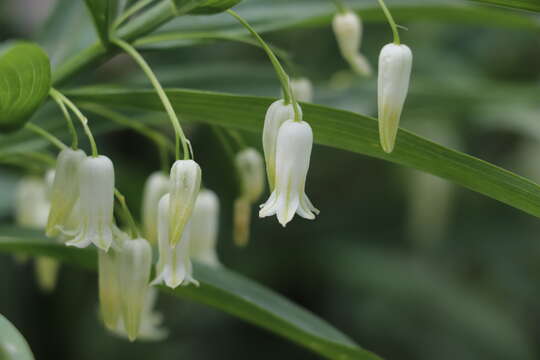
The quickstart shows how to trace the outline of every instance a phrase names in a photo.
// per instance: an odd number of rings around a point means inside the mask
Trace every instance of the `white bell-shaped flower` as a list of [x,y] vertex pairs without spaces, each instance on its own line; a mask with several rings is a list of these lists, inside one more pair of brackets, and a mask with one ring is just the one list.
[[[162,328],[163,316],[162,314],[154,310],[157,297],[157,289],[148,286],[144,307],[142,312],[139,331],[137,339],[144,341],[159,341],[164,339],[167,337],[168,333],[167,329]],[[121,337],[128,338],[128,335],[125,329],[123,319],[120,317],[116,327],[117,328],[111,329],[112,332]]]
[[110,159],[104,156],[88,157],[83,160],[79,169],[79,181],[80,197],[79,202],[80,222],[78,228],[74,233],[74,238],[66,243],[68,245],[83,248],[93,243],[99,248],[105,251],[109,249],[113,239],[113,215],[115,182],[114,177],[114,168]]
[[138,238],[124,241],[119,253],[119,276],[122,316],[125,327],[128,337],[131,341],[135,340],[139,332],[141,321],[141,316],[145,306],[145,302],[149,283],[152,261],[152,250],[148,241],[142,238]]
[[200,189],[201,177],[201,170],[198,164],[192,160],[178,160],[172,165],[170,176],[170,192],[169,225],[169,240],[172,246],[176,245],[183,237],[184,230],[191,216],[196,199]]
[[[285,104],[284,100],[280,99],[272,103],[266,112],[263,130],[263,147],[268,179],[270,190],[273,190],[275,185],[276,157],[276,145],[278,132],[282,124],[286,121],[294,118],[294,109],[292,104]],[[301,111],[300,106],[298,111]]]
[[258,200],[264,191],[265,180],[264,167],[264,161],[260,153],[255,148],[247,148],[236,154],[235,161],[239,173],[241,184],[241,197],[246,197],[250,202],[254,202]]
[[36,229],[41,229],[45,228],[50,207],[47,194],[47,187],[45,182],[41,177],[28,176],[22,178],[17,185],[15,192],[15,220],[18,226]]
[[151,174],[146,181],[143,192],[142,207],[142,219],[145,236],[151,244],[157,244],[157,234],[158,204],[161,197],[169,192],[169,176],[160,171]]
[[310,125],[305,121],[296,122],[292,120],[288,120],[280,128],[277,141],[276,154],[276,185],[274,190],[267,201],[262,207],[259,213],[259,217],[264,217],[277,215],[278,221],[284,226],[293,218],[295,213],[307,219],[314,219],[319,212],[312,204],[305,193],[305,185],[310,159],[313,141],[313,134]]
[[379,62],[378,92],[379,132],[381,146],[385,152],[390,153],[393,151],[402,111],[408,91],[413,59],[411,50],[405,45],[399,45],[391,43],[384,46],[380,53]]
[[159,202],[158,213],[158,237],[159,259],[156,268],[156,277],[152,284],[153,285],[159,284],[163,282],[173,289],[181,285],[187,285],[191,283],[198,285],[197,281],[192,278],[192,265],[189,254],[190,244],[190,232],[191,222],[187,224],[181,238],[175,246],[171,245],[169,238],[169,224],[170,194],[165,194]]
[[220,265],[217,254],[216,248],[219,225],[219,200],[216,194],[210,190],[205,189],[200,192],[195,205],[191,221],[190,241],[190,256],[194,259],[210,266],[216,266]]
[[70,148],[66,148],[61,151],[58,156],[50,194],[51,202],[51,209],[48,218],[46,230],[47,237],[57,236],[72,212],[74,206],[79,197],[79,181],[75,180],[79,178],[79,166],[86,157],[84,151],[80,150],[74,150]]
[[246,197],[240,197],[235,200],[234,204],[233,215],[233,237],[234,243],[238,246],[246,246],[249,240],[251,219],[251,203]]
[[99,296],[100,310],[103,321],[107,328],[112,330],[116,328],[120,318],[121,308],[119,268],[119,253],[112,248],[108,252],[98,249],[98,274]]
[[313,102],[313,84],[308,78],[304,77],[294,78],[290,80],[290,86],[293,93],[297,101],[306,102]]

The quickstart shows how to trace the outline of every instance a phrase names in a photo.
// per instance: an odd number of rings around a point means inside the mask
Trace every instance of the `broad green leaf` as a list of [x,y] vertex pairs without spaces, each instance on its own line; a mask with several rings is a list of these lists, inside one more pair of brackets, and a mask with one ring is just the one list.
[[471,0],[477,2],[496,5],[502,6],[515,9],[529,10],[530,11],[540,12],[540,3],[536,0]]
[[[398,23],[407,26],[409,21],[430,21],[460,23],[489,26],[497,26],[523,28],[537,31],[540,27],[539,22],[534,18],[525,14],[511,12],[493,7],[479,6],[466,1],[444,0],[413,0],[409,1],[395,0],[386,1]],[[325,26],[329,26],[337,8],[329,0],[273,0],[271,4],[264,0],[251,0],[240,3],[234,10],[248,20],[258,32],[263,33],[272,31]],[[219,14],[207,19],[183,17],[173,20],[154,33],[137,40],[136,45],[151,48],[167,48],[193,44],[188,40],[197,39],[202,42],[205,38],[215,39],[247,37],[248,33],[228,14]],[[376,0],[365,2],[348,2],[349,6],[357,12],[365,22],[385,22],[386,20]]]
[[92,17],[94,24],[96,30],[100,39],[103,44],[107,44],[109,41],[109,29],[111,21],[116,15],[116,11],[118,7],[117,0],[85,0],[86,5]]
[[[390,161],[404,166],[418,169],[446,179],[512,206],[535,216],[540,216],[540,186],[524,178],[474,157],[441,146],[404,130],[399,131],[396,148],[392,154],[386,154],[380,149],[377,120],[369,117],[349,112],[311,104],[303,104],[304,119],[311,124],[317,143]],[[262,131],[263,120],[266,109],[274,99],[185,90],[168,90],[168,94],[176,110],[185,118],[191,121],[206,123],[256,132]],[[71,98],[107,105],[141,110],[164,111],[158,98],[153,91],[137,91],[122,89],[93,88],[70,92]]]
[[178,14],[212,14],[222,12],[235,5],[243,0],[171,0],[174,4]]
[[[374,354],[361,348],[346,336],[308,311],[304,310],[276,293],[244,277],[224,268],[217,269],[195,264],[194,271],[195,277],[200,283],[200,287],[191,286],[179,287],[175,291],[161,286],[161,290],[176,296],[186,298],[214,307],[280,335],[330,359],[376,360],[380,358]],[[89,249],[81,250],[60,245],[44,238],[39,232],[14,228],[3,228],[0,232],[0,252],[7,252],[49,256],[65,262],[91,269],[96,267],[96,253]]]
[[0,360],[34,360],[33,355],[26,341],[22,335],[13,324],[2,315],[0,313]]
[[30,42],[14,41],[0,45],[0,132],[7,132],[16,130],[23,127],[37,109],[47,97],[51,84],[51,73],[49,60],[45,52],[38,46]]

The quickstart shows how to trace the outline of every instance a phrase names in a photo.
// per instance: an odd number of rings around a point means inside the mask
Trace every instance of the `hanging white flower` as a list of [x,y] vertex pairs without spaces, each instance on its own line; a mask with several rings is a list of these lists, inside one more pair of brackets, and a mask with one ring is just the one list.
[[[271,104],[266,113],[263,131],[263,147],[268,179],[268,184],[271,190],[273,190],[275,185],[276,157],[276,145],[279,128],[286,120],[294,119],[294,109],[292,104],[285,104],[284,100],[280,99]],[[300,106],[298,111],[301,111]]]
[[157,219],[158,215],[157,213],[159,201],[163,195],[169,192],[169,176],[160,171],[151,174],[146,181],[143,192],[142,209],[142,219],[145,236],[151,244],[157,244]]
[[251,203],[246,197],[240,197],[235,200],[234,204],[233,215],[233,237],[234,243],[238,246],[246,246],[249,241],[251,218]]
[[183,233],[187,223],[191,216],[196,199],[200,189],[201,177],[201,170],[198,164],[192,160],[178,160],[172,165],[170,176],[170,192],[169,225],[169,241],[174,247],[183,237]]
[[267,201],[262,207],[259,213],[259,217],[264,217],[277,215],[278,221],[284,226],[293,218],[295,213],[307,219],[314,219],[319,212],[312,204],[305,193],[305,185],[307,173],[308,172],[313,140],[312,130],[309,124],[303,121],[296,122],[292,120],[287,120],[280,128],[277,141],[276,152],[276,185],[274,190]]
[[371,66],[365,57],[360,52],[363,28],[361,19],[357,14],[351,11],[347,11],[344,13],[339,13],[335,15],[332,23],[334,32],[339,46],[340,51],[343,57],[357,74],[368,76],[372,74]]
[[178,244],[174,246],[169,242],[169,224],[170,194],[165,194],[159,202],[158,213],[158,236],[159,258],[156,268],[157,278],[151,283],[154,285],[165,282],[165,284],[173,289],[181,285],[187,285],[191,283],[198,285],[197,281],[192,278],[192,265],[189,254],[190,229],[191,223],[187,224],[180,240],[175,242]]
[[152,261],[152,250],[148,241],[142,238],[138,238],[124,241],[119,254],[119,284],[121,303],[122,317],[128,337],[131,341],[135,340],[139,332],[141,321],[141,316],[145,306],[145,301],[149,284]]
[[216,247],[219,225],[219,200],[216,194],[210,190],[205,189],[200,192],[195,205],[191,221],[190,241],[190,256],[194,259],[210,266],[217,266],[220,264],[217,256]]
[[393,151],[402,111],[407,94],[409,86],[413,58],[411,50],[405,45],[399,45],[391,43],[384,46],[380,53],[379,62],[378,93],[379,126],[380,142],[382,147],[385,152],[390,153]]
[[294,78],[290,80],[290,86],[293,93],[297,101],[306,102],[313,102],[313,84],[308,78],[304,77]]
[[26,227],[36,229],[42,229],[46,226],[50,205],[48,200],[46,183],[41,177],[28,176],[22,178],[17,185],[15,192],[15,220],[17,224],[22,227]]
[[[98,249],[98,275],[99,299],[101,316],[106,327],[111,330],[116,328],[121,315],[120,281],[119,274],[120,267],[119,264],[119,254],[115,249],[110,249],[108,252]],[[125,234],[125,240],[129,240],[127,234]]]
[[86,156],[83,150],[74,150],[70,148],[66,148],[61,151],[58,156],[51,189],[50,193],[51,205],[51,209],[48,218],[46,233],[49,237],[57,236],[72,212],[74,206],[79,197],[79,170],[80,165]]
[[241,197],[246,197],[249,201],[254,202],[258,200],[264,191],[265,180],[264,167],[264,161],[260,153],[255,148],[247,148],[236,154],[235,161],[239,173],[241,185]]
[[79,169],[79,180],[80,198],[79,202],[80,222],[76,231],[71,234],[75,237],[65,244],[81,248],[86,247],[92,243],[102,250],[107,251],[112,243],[113,237],[113,221],[114,191],[115,185],[113,164],[110,159],[104,156],[99,156],[95,157],[88,157],[83,160]]

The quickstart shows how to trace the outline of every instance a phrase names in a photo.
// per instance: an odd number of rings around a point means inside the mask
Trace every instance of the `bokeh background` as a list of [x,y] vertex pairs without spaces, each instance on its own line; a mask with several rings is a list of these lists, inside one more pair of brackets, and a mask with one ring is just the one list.
[[[538,359],[540,355],[540,221],[499,202],[425,174],[376,159],[320,146],[314,148],[307,187],[309,195],[322,212],[315,222],[296,219],[284,229],[273,219],[253,219],[251,244],[243,250],[233,246],[231,235],[231,209],[237,187],[231,162],[210,127],[189,125],[188,130],[204,172],[206,186],[219,194],[221,202],[219,257],[226,266],[277,291],[336,326],[363,346],[390,360]],[[415,21],[414,13],[401,20],[396,12],[397,21],[408,28],[401,37],[414,51],[415,60],[410,93],[402,121],[403,127],[434,140],[540,181],[540,38],[537,31],[511,23],[500,24],[424,16]],[[32,264],[18,265],[10,255],[0,254],[0,311],[21,330],[39,360],[180,359],[317,359],[315,355],[283,339],[210,308],[162,295],[157,302],[171,335],[164,342],[132,344],[108,334],[98,320],[96,275],[63,265],[55,292],[46,295],[37,288]],[[170,51],[144,53],[165,86],[279,97],[279,85],[264,53],[259,48],[232,42],[214,42]],[[315,85],[315,103],[376,115],[376,79],[354,76],[341,58],[329,24],[307,28],[271,32],[263,37],[291,54],[294,76],[308,76]],[[116,131],[98,137],[100,148],[115,161],[118,185],[138,214],[145,177],[159,168],[157,153],[150,142],[130,131]],[[38,37],[55,0],[2,0],[0,7],[0,40]],[[71,84],[119,83],[149,88],[147,81],[128,58],[119,57],[95,71],[89,71]],[[95,38],[92,28],[85,26],[87,14],[73,12],[83,1],[59,0],[71,21],[50,40],[58,44],[51,58],[59,60],[70,39],[80,42],[80,48]],[[366,18],[363,51],[375,67],[380,47],[391,40],[391,32],[380,16]],[[0,166],[0,219],[2,223],[13,223],[13,192],[22,171],[16,166]],[[286,1],[245,0],[269,7],[284,5]],[[242,134],[247,142],[260,148],[259,135]],[[309,5],[331,10],[331,2],[314,1]],[[350,0],[349,5],[366,4],[361,0]],[[61,114],[53,110],[48,116],[58,118]]]

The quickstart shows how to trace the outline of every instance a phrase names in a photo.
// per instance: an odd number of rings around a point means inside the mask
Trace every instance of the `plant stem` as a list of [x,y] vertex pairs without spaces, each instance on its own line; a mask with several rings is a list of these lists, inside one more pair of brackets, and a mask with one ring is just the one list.
[[59,150],[63,150],[67,148],[67,146],[60,140],[52,134],[39,126],[29,122],[25,126],[27,129],[43,137],[44,138],[59,149]]
[[56,97],[62,102],[69,107],[71,111],[75,114],[80,121],[89,140],[91,146],[92,156],[95,157],[99,156],[96,143],[92,133],[88,125],[88,121],[87,119],[74,104],[74,103],[61,93],[57,90],[51,87],[50,94],[51,96]]
[[396,24],[390,12],[385,4],[383,0],[378,0],[379,3],[391,27],[393,33],[394,39],[394,43],[398,45],[400,44],[400,39],[398,29]]
[[143,8],[147,6],[155,0],[140,0],[134,4],[130,7],[112,23],[111,27],[113,30],[117,28],[122,24],[130,17],[136,13]]
[[130,228],[132,237],[136,238],[140,237],[140,233],[132,215],[128,207],[126,202],[125,197],[119,190],[115,188],[115,196],[120,204],[127,220],[128,224]]
[[347,11],[347,7],[345,5],[342,0],[333,0],[334,3],[339,13],[345,13]]
[[189,141],[186,137],[181,127],[178,117],[174,110],[170,101],[154,73],[143,57],[139,54],[135,48],[121,39],[116,38],[111,41],[124,50],[133,58],[141,68],[148,78],[154,87],[170,119],[175,132],[176,146],[176,160],[180,159],[180,140],[182,145],[184,159],[189,159],[189,154],[188,145]]
[[52,91],[51,91],[50,95],[60,108],[66,120],[72,139],[72,143],[71,145],[72,149],[76,150],[78,147],[78,136],[71,117],[65,105],[57,95]]
[[294,118],[295,121],[301,121],[297,103],[293,92],[291,91],[289,77],[286,73],[279,61],[271,49],[255,30],[251,27],[249,23],[245,20],[238,14],[232,10],[228,8],[227,12],[232,16],[243,26],[250,32],[261,45],[264,50],[267,54],[273,66],[277,75],[280,80],[284,95],[284,100],[285,104],[293,104]]

